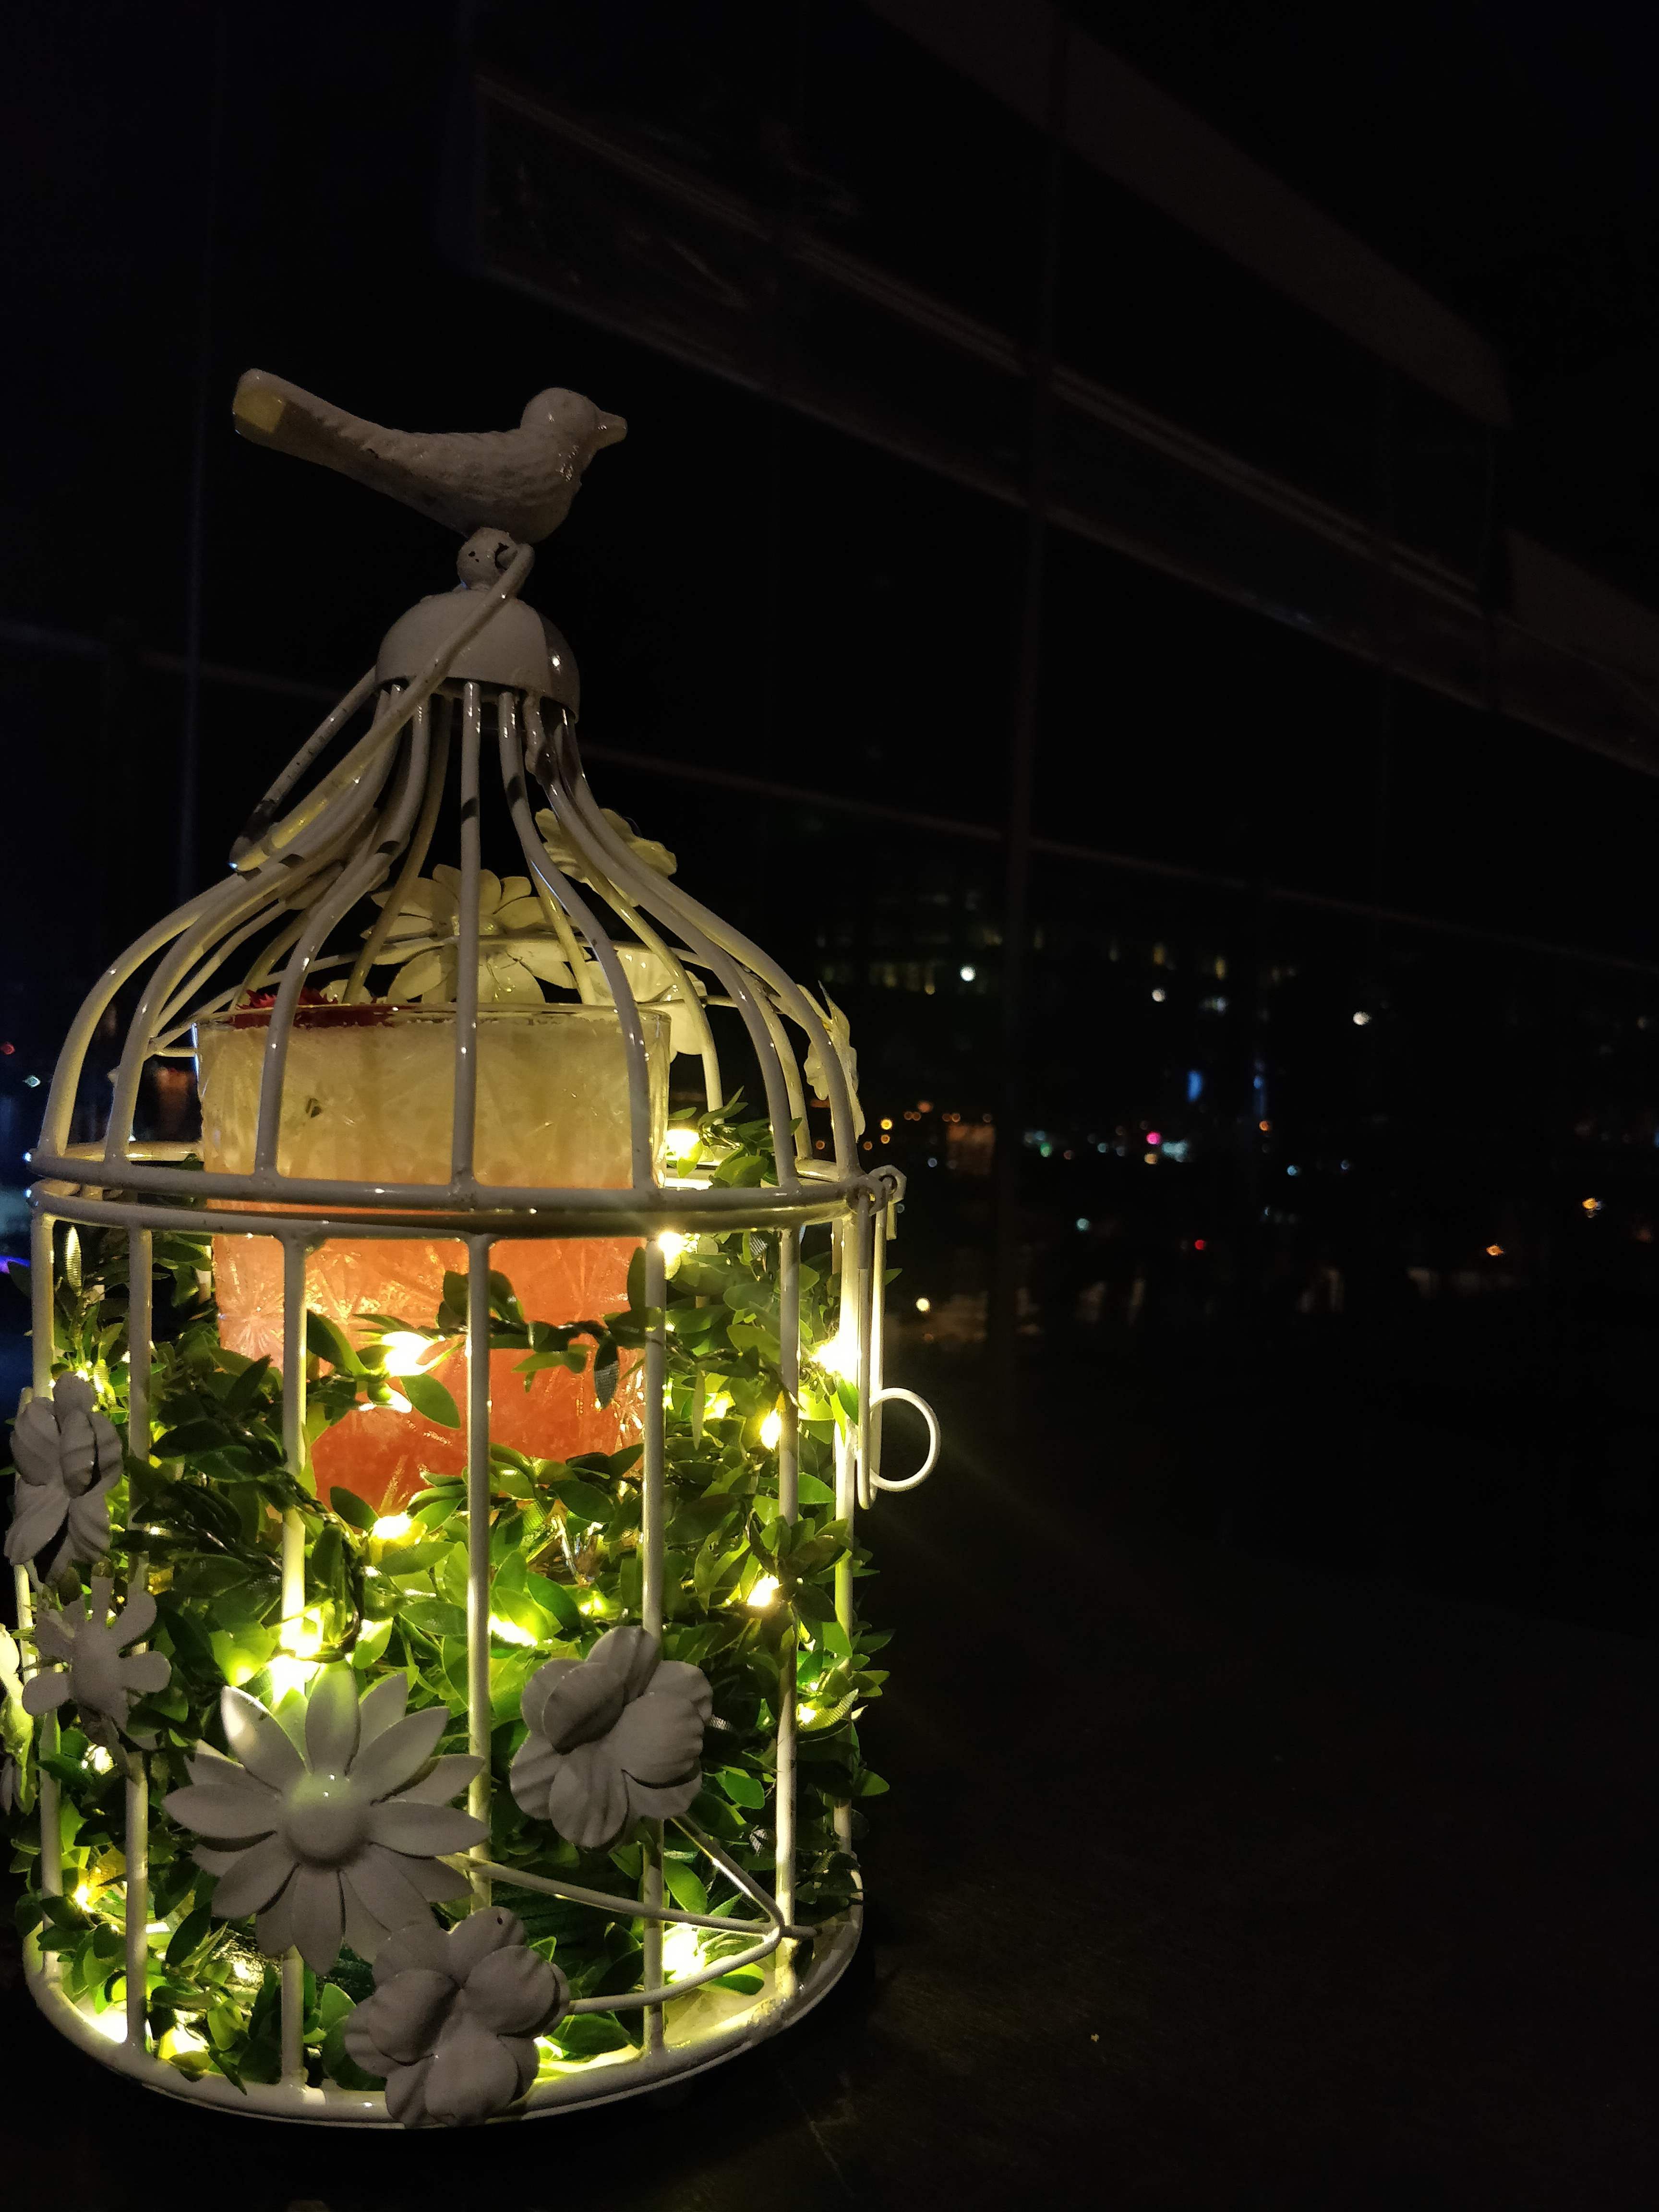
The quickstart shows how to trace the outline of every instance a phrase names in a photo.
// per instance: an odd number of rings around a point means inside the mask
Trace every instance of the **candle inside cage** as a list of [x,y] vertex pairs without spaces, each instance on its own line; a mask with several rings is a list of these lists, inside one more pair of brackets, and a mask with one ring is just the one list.
[[[301,1008],[289,1040],[277,1149],[279,1170],[296,1177],[381,1185],[449,1182],[456,1043],[453,1009],[357,1005]],[[629,1088],[622,1030],[611,1006],[481,1007],[474,1157],[479,1182],[513,1187],[617,1188],[632,1181]],[[393,1316],[416,1330],[435,1322],[446,1271],[466,1272],[466,1247],[456,1238],[337,1238],[307,1257],[307,1304],[359,1339],[363,1315]],[[617,1449],[639,1432],[639,1391],[629,1362],[608,1406],[596,1404],[590,1373],[545,1369],[526,1385],[514,1371],[522,1352],[491,1354],[492,1440],[541,1458]],[[465,1434],[410,1412],[364,1406],[316,1439],[313,1462],[320,1495],[341,1486],[388,1513],[419,1488],[423,1474],[459,1474],[465,1466]],[[626,1304],[628,1270],[637,1237],[507,1239],[493,1248],[491,1269],[510,1279],[526,1317],[561,1324],[602,1316]],[[204,1167],[210,1172],[251,1173],[269,1010],[248,1007],[197,1024]],[[212,1239],[222,1342],[237,1352],[282,1364],[283,1256],[276,1238],[251,1234]],[[667,1016],[644,1011],[652,1149],[659,1156],[665,1120],[669,1037]],[[464,1407],[467,1361],[459,1345],[424,1364]]]

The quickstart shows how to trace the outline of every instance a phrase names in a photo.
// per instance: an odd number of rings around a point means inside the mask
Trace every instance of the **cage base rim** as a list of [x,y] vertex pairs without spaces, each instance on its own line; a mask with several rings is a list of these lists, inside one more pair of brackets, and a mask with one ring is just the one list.
[[[165,2097],[241,2118],[300,2126],[314,2125],[410,2132],[386,2113],[383,2093],[252,2083],[241,2091],[222,2075],[191,2078],[149,2051],[137,2052],[106,2039],[62,1989],[57,1966],[31,1936],[26,1947],[27,1978],[36,2005],[69,2043],[102,2065]],[[532,2087],[520,2105],[487,2124],[506,2124],[618,2102],[693,2078],[768,2040],[814,2008],[843,1976],[861,1937],[862,1900],[855,1900],[829,1942],[814,1945],[812,1962],[791,1996],[769,2001],[694,2042],[641,2055],[624,2065],[596,2069],[593,2080],[570,2074]]]

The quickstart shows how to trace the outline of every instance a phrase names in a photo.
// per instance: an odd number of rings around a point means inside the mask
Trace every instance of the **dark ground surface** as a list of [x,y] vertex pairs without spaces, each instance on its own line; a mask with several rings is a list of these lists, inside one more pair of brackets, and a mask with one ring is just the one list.
[[[1058,1446],[1036,1420],[1017,1454],[998,1450],[960,1373],[937,1382],[954,1443],[932,1486],[880,1507],[872,1608],[896,1629],[890,1694],[866,1728],[873,1761],[893,1779],[866,1845],[872,1905],[866,1947],[840,1990],[788,2036],[693,2085],[674,2106],[626,2106],[465,2137],[330,2136],[182,2110],[100,2071],[57,2039],[33,2013],[10,1953],[0,2011],[7,2090],[0,2136],[7,2203],[81,2212],[234,2204],[248,2211],[410,2212],[468,2203],[546,2212],[575,2203],[662,2212],[817,2212],[844,2206],[1218,2208],[1650,2208],[1659,2200],[1653,2097],[1656,1999],[1654,1742],[1659,1647],[1638,1639],[1223,1548],[1146,1504],[1158,1481],[1159,1442],[1106,1393],[1092,1449]],[[1075,1417],[1044,1390],[1055,1430]]]

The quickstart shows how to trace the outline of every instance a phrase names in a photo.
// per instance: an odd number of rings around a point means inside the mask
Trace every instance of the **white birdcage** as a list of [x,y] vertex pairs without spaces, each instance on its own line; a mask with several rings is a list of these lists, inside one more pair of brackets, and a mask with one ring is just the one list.
[[[860,1925],[853,1800],[869,1787],[853,1723],[879,1679],[854,1604],[856,1517],[932,1468],[938,1431],[921,1401],[882,1383],[882,1279],[899,1176],[861,1166],[854,1064],[841,1017],[678,884],[674,858],[597,805],[581,768],[570,649],[517,595],[592,453],[622,430],[572,393],[543,393],[516,432],[422,439],[379,430],[256,372],[236,396],[243,433],[341,470],[467,533],[458,589],[421,601],[270,789],[221,879],[143,934],[100,978],[64,1044],[33,1161],[33,1389],[15,1433],[18,1661],[9,1685],[7,1791],[39,1838],[30,1984],[53,2023],[97,2058],[168,2094],[274,2118],[375,2125],[530,2116],[641,2092],[735,2055],[815,2003],[846,1966]],[[148,1069],[194,1060],[204,1115],[199,1139],[145,1141]],[[104,1137],[71,1141],[89,1051],[117,1031],[116,1007],[130,1006]],[[881,1407],[898,1398],[924,1415],[927,1459],[902,1480],[880,1473]],[[517,845],[518,880],[483,868],[487,813]],[[695,1071],[699,1103],[670,1117],[670,1061]],[[459,866],[422,875],[447,824]]]

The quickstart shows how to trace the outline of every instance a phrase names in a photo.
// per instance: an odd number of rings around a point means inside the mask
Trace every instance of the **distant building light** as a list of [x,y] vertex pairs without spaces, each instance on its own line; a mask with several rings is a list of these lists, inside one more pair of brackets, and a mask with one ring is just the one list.
[[1259,1130],[1263,1133],[1270,1133],[1272,1127],[1271,1121],[1267,1119],[1261,1119],[1258,1124]]
[[1045,1159],[1051,1158],[1054,1148],[1052,1143],[1044,1142],[1038,1146],[1040,1157]]
[[1096,1147],[1097,1152],[1101,1154],[1107,1154],[1111,1147],[1104,1141],[1099,1141]]
[[882,1131],[890,1131],[894,1126],[892,1119],[889,1117],[883,1117],[880,1121],[879,1126]]
[[915,1301],[915,1309],[917,1312],[926,1314],[931,1310],[931,1301],[927,1296],[918,1297]]
[[1144,1164],[1152,1165],[1157,1164],[1158,1157],[1155,1152],[1148,1151],[1143,1156]]
[[1353,1024],[1358,1026],[1365,1026],[1371,1021],[1371,1014],[1367,1011],[1362,1009],[1354,1011],[1352,1018]]
[[1188,1140],[1166,1140],[1162,1148],[1162,1157],[1167,1160],[1184,1161],[1188,1155],[1189,1145]]
[[920,1114],[926,1115],[930,1114],[933,1109],[932,1102],[924,1100],[917,1103],[917,1110]]
[[1201,1237],[1194,1240],[1193,1249],[1196,1252],[1204,1252],[1206,1249],[1206,1240]]
[[32,1089],[40,1087],[40,1079],[37,1074],[30,1073],[22,1079],[24,1086]]
[[1294,1177],[1299,1175],[1299,1167],[1295,1164],[1287,1164],[1285,1171],[1287,1176]]
[[1155,1147],[1158,1146],[1162,1140],[1160,1133],[1156,1130],[1149,1130],[1146,1135],[1146,1141],[1149,1146]]
[[1582,1208],[1587,1217],[1593,1218],[1602,1211],[1602,1201],[1595,1197],[1587,1197],[1582,1202]]
[[1079,1217],[1076,1218],[1075,1226],[1078,1232],[1087,1232],[1091,1225],[1089,1218],[1085,1217]]
[[929,1156],[927,1159],[927,1164],[929,1168],[936,1168],[939,1164],[937,1156]]
[[1186,1090],[1187,1100],[1189,1104],[1196,1103],[1201,1096],[1204,1089],[1204,1077],[1200,1071],[1194,1069],[1188,1072]]
[[1494,1257],[1504,1256],[1504,1249],[1499,1243],[1491,1243],[1486,1249],[1487,1255]]
[[1157,1003],[1163,1003],[1166,1000],[1167,994],[1162,987],[1153,988],[1151,994],[1152,1000]]
[[964,964],[959,969],[960,980],[965,983],[972,983],[976,978],[976,969],[972,964]]

